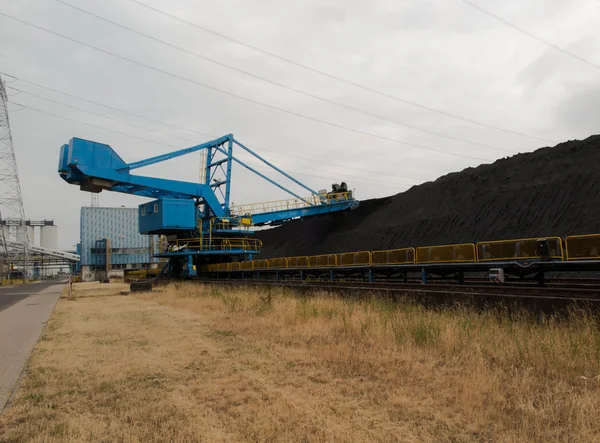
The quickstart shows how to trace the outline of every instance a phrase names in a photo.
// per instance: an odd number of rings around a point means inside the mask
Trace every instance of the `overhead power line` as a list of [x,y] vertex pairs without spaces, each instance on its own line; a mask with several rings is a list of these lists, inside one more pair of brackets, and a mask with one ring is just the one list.
[[13,78],[15,82],[18,81],[38,87],[50,91],[85,102],[108,109],[130,115],[154,123],[160,124],[177,129],[182,130],[209,137],[214,137],[213,135],[162,121],[154,119],[135,113],[111,106],[79,96],[69,93],[44,85],[19,77],[14,76],[0,70],[0,74]]
[[[108,132],[115,133],[124,136],[160,145],[171,147],[171,145],[136,136],[130,134],[96,125],[85,122],[68,117],[63,116],[47,111],[27,105],[15,102],[11,102],[11,103],[21,107],[21,109],[27,109],[38,113],[47,115],[64,120],[88,126]],[[370,183],[354,181],[354,183],[364,184],[363,185],[376,187],[378,185],[391,185],[400,187],[404,186],[398,183],[375,181],[370,181]],[[323,176],[299,172],[290,170],[289,172],[297,175],[301,175],[322,178],[331,179],[331,176]],[[256,163],[256,166],[261,166],[261,163]]]
[[522,28],[515,24],[494,14],[491,12],[468,0],[460,0],[464,3],[486,15],[514,29],[523,34],[548,46],[561,53],[597,69],[600,69],[600,65],[592,62],[559,46]]
[[[203,132],[151,118],[116,107],[106,105],[102,103],[88,99],[34,82],[0,71],[0,74],[7,76],[24,83],[28,84],[50,91],[88,103],[108,109],[133,116],[154,123],[156,123],[205,136],[212,138],[220,137],[217,135]],[[364,172],[393,177],[413,180],[424,181],[428,179],[421,177],[394,174],[361,168],[352,167],[347,165],[328,162],[316,159],[281,152],[277,150],[269,149],[263,147],[259,148],[249,145],[253,150],[271,152],[280,156],[301,159],[312,163],[316,163]],[[51,100],[22,90],[23,93],[37,97],[47,101],[51,101],[58,104],[70,107],[77,110],[113,120],[136,127],[147,129],[141,126],[131,124],[123,120],[112,118],[60,102]],[[198,141],[196,140],[177,137],[195,143]],[[155,131],[153,131],[158,133],[171,136],[171,134]],[[17,89],[9,86],[8,88]]]
[[128,0],[138,5],[203,31],[222,38],[287,63],[321,75],[366,91],[391,99],[428,111],[473,124],[511,134],[547,142],[555,143],[555,141],[540,137],[490,124],[449,112],[445,111],[381,91],[347,79],[340,77],[319,69],[312,67],[244,42],[201,25],[184,19],[160,9],[149,5],[138,0]]
[[51,112],[42,110],[31,106],[11,101],[11,103],[36,112],[49,115],[57,118],[77,123],[98,129],[106,131],[111,132],[124,136],[136,139],[142,141],[159,145],[166,146],[177,149],[177,147],[161,142],[134,135],[117,130],[111,129],[74,119],[56,114]]
[[158,43],[216,65],[250,77],[291,91],[323,102],[374,118],[414,130],[451,140],[514,154],[518,151],[498,147],[442,133],[434,130],[403,122],[384,116],[380,115],[315,94],[275,81],[216,60],[204,55],[165,41],[130,27],[111,20],[62,0],[54,0],[57,2],[68,7],[85,14]]
[[123,120],[108,116],[97,113],[75,106],[71,105],[55,100],[48,98],[26,91],[22,90],[9,86],[10,89],[17,91],[30,96],[35,97],[48,102],[60,105],[65,107],[96,116],[109,120],[117,122],[140,129],[162,135],[170,137],[177,138],[189,142],[195,143],[195,140],[174,135],[152,129]]
[[83,42],[73,38],[23,20],[0,11],[0,15],[25,25],[97,51],[168,76],[232,97],[251,103],[309,120],[355,133],[399,144],[446,155],[478,160],[489,163],[489,159],[437,149],[416,144],[356,129],[310,116],[297,112],[285,109],[215,87],[200,82],[144,63]]

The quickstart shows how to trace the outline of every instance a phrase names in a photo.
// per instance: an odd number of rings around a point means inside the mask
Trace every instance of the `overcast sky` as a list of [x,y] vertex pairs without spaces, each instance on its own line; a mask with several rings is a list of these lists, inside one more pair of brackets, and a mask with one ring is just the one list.
[[[367,2],[342,0],[254,1],[139,0],[144,3],[257,48],[262,52],[188,25],[128,0],[63,0],[75,6],[177,46],[183,51],[128,31],[52,0],[0,0],[0,12],[148,66],[144,67],[0,16],[0,70],[19,79],[3,76],[9,87],[11,125],[27,217],[55,219],[60,228],[60,247],[71,248],[78,241],[80,206],[90,204],[90,195],[62,181],[56,171],[60,146],[75,136],[110,144],[126,161],[134,161],[229,133],[316,190],[330,187],[332,182],[347,181],[359,199],[387,196],[448,173],[517,153],[600,132],[598,122],[600,99],[599,70],[562,53],[499,22],[459,0],[379,0]],[[471,0],[475,4],[595,64],[599,64],[600,2],[593,0]],[[285,198],[281,191],[239,168],[234,168],[232,199],[237,204]],[[198,154],[136,172],[191,181],[198,179]],[[100,196],[101,206],[138,205],[142,199],[104,191]],[[181,128],[155,123],[50,91],[47,87]],[[37,98],[27,92],[101,115],[95,115]],[[251,75],[207,61],[203,56]],[[244,97],[233,97],[200,84]],[[526,135],[492,129],[490,125]],[[86,122],[99,128],[56,117]],[[265,54],[272,53],[297,64]],[[101,116],[128,122],[131,126]],[[257,77],[287,86],[278,86]]]

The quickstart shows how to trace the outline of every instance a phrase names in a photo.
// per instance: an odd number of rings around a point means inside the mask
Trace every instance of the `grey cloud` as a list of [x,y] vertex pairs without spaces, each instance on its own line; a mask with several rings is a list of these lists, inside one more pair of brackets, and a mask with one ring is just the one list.
[[567,126],[582,137],[591,133],[600,133],[600,119],[599,115],[600,105],[600,83],[592,83],[582,86],[573,88],[573,92],[565,96],[559,103],[557,107],[557,120],[559,124]]
[[[577,117],[556,114],[557,102],[574,114],[585,105],[585,94],[574,85],[587,84],[592,91],[598,73],[556,56],[536,62],[548,50],[459,2],[378,0],[370,2],[340,0],[295,2],[234,0],[226,2],[147,0],[150,4],[233,37],[297,61],[391,94],[478,120],[560,141],[595,130],[589,123],[576,127]],[[230,132],[311,186],[319,189],[344,178],[361,198],[381,197],[419,182],[384,174],[415,176],[427,179],[477,164],[478,160],[449,156],[358,134],[249,103],[97,52],[0,17],[0,70],[61,90],[156,119],[218,136]],[[29,216],[57,217],[63,246],[71,246],[78,238],[79,207],[90,202],[89,195],[61,181],[55,172],[59,147],[75,135],[111,144],[126,160],[131,161],[171,150],[206,140],[205,136],[163,126],[71,99],[16,81],[13,86],[93,111],[191,140],[181,140],[85,114],[21,94],[12,100],[55,114],[163,143],[159,145],[26,110],[13,113],[11,120],[26,207]],[[214,65],[88,17],[51,0],[3,1],[1,11],[184,77],[315,118],[414,144],[492,160],[507,153],[434,136],[324,103]],[[80,7],[185,48],[264,77],[392,119],[493,146],[527,152],[547,144],[454,120],[373,94],[305,70],[164,17],[126,1],[67,0]],[[596,2],[588,0],[566,7],[564,3],[540,0],[499,2],[481,0],[481,5],[561,43],[575,41],[585,57],[597,57],[590,49],[600,35],[592,11]],[[238,168],[235,172],[232,199],[238,204],[285,197],[282,193]],[[198,176],[198,159],[192,157],[150,168],[146,173],[192,181]],[[140,198],[102,192],[101,205],[138,205]],[[551,35],[557,27],[570,35]],[[316,159],[311,162],[284,154]],[[348,169],[320,162],[348,165]]]

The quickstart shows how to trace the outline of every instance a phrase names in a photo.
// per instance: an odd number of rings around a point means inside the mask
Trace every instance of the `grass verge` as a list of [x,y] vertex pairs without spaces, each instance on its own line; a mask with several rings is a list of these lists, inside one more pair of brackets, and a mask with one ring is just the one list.
[[478,314],[463,308],[444,311],[427,310],[409,303],[394,303],[379,299],[345,300],[324,294],[302,299],[286,292],[193,285],[173,285],[162,291],[126,297],[109,297],[122,291],[114,286],[113,293],[94,297],[96,290],[108,291],[108,285],[85,292],[81,286],[74,301],[62,299],[34,352],[26,375],[12,407],[0,417],[0,441],[393,441],[440,442],[600,441],[600,330],[596,319],[584,313],[565,323],[551,318],[535,322],[526,316],[510,319],[498,312]]

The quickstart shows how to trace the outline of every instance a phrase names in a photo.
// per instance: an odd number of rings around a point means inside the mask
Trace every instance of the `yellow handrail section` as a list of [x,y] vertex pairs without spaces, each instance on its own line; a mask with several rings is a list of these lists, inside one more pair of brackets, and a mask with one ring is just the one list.
[[254,269],[259,270],[270,269],[270,260],[266,259],[260,259],[262,260],[257,260],[253,261],[254,263]]
[[215,264],[207,266],[210,272],[225,271],[256,271],[265,270],[315,268],[392,265],[402,265],[440,263],[469,263],[539,259],[566,260],[600,260],[600,234],[567,236],[564,241],[559,237],[544,237],[480,242],[476,244],[470,243],[370,251],[364,251],[334,254],[325,254],[309,256],[283,257],[250,261]]
[[275,258],[270,260],[270,264],[271,268],[277,269],[278,268],[287,268],[288,266],[288,259],[284,257],[282,258]]
[[347,192],[331,194],[319,196],[312,195],[303,199],[292,199],[272,201],[243,205],[231,206],[231,214],[235,216],[242,216],[248,214],[252,215],[262,213],[274,212],[295,209],[300,209],[311,206],[325,205],[334,202],[347,201],[352,200],[352,191]]
[[415,261],[415,248],[401,248],[403,249],[384,250],[378,251],[374,251],[371,253],[372,259],[372,264],[413,264]]
[[238,250],[255,252],[253,251],[259,251],[262,246],[262,241],[257,239],[243,238],[227,238],[213,237],[209,239],[205,238],[179,239],[170,243],[168,252],[189,251],[227,251]]
[[343,253],[338,254],[338,266],[360,266],[371,265],[372,262],[371,253],[370,251],[362,251],[358,252]]
[[337,266],[338,262],[336,254],[324,254],[326,255],[309,256],[309,267],[322,267]]
[[287,262],[288,268],[305,268],[309,266],[309,260],[308,256],[299,256],[297,257],[289,257],[287,258]]
[[[534,238],[507,240],[481,242],[477,243],[478,262],[491,261],[520,260],[529,259],[550,258],[564,260],[564,255],[562,241],[561,237],[542,237],[538,238]],[[540,242],[544,242],[547,248],[547,252],[540,249]]]
[[215,218],[210,220],[209,228],[209,232],[222,230],[229,231],[239,231],[244,232],[249,230],[249,226],[245,225],[235,226],[228,222],[221,221]]
[[242,271],[254,270],[254,261],[250,260],[248,261],[244,261],[240,262],[240,266]]
[[600,234],[588,234],[586,235],[575,235],[566,237],[565,241],[566,249],[566,260],[570,261],[575,260],[596,260],[600,259]]
[[436,246],[416,247],[416,263],[422,264],[431,263],[446,263],[469,262],[476,262],[477,260],[475,245],[472,243],[465,244],[457,244]]

